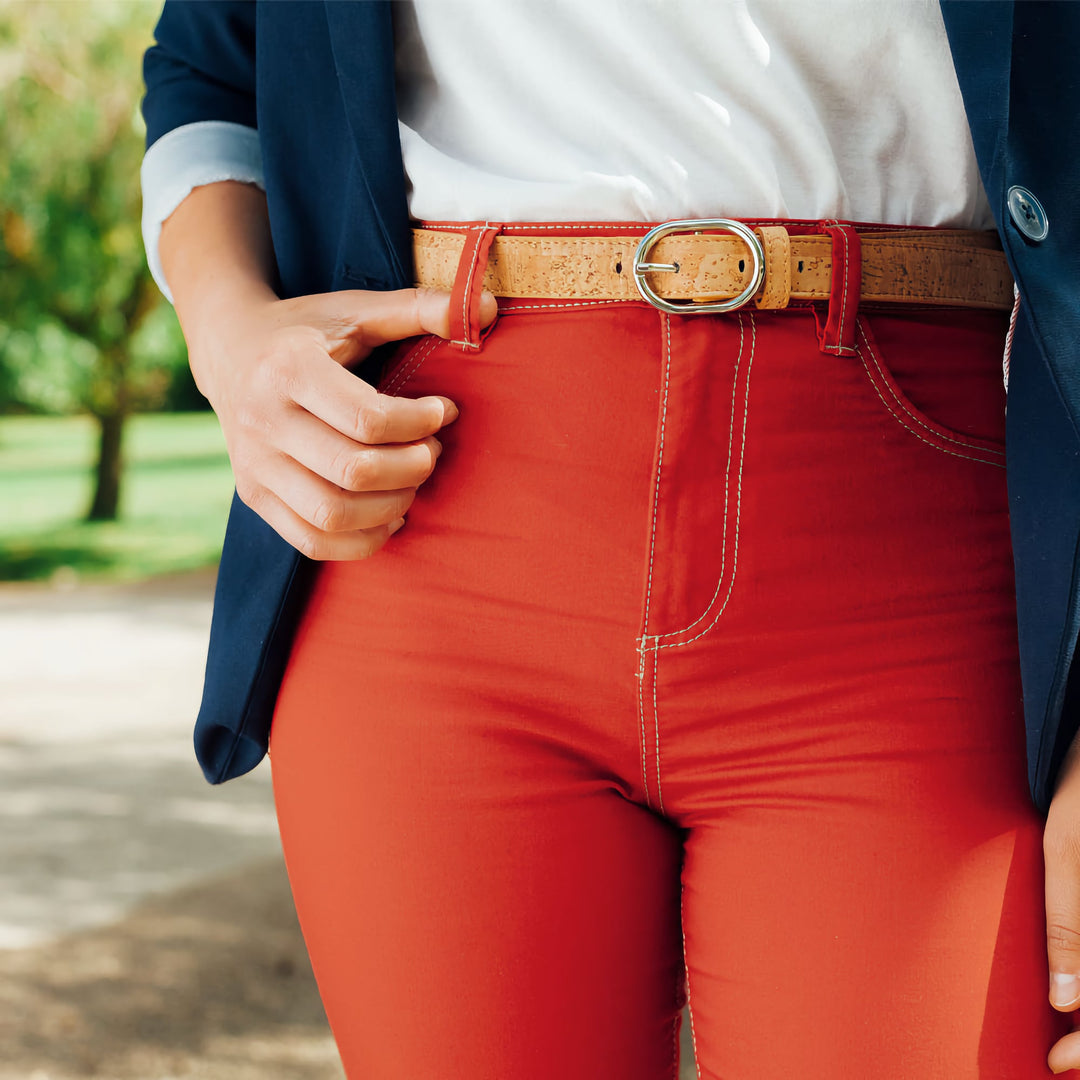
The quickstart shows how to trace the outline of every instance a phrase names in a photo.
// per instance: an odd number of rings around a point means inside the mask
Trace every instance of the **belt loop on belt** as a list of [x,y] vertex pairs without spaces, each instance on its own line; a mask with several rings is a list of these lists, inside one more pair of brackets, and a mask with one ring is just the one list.
[[492,242],[503,227],[501,223],[483,222],[470,224],[465,232],[465,244],[459,260],[450,299],[450,344],[464,352],[477,351],[482,347],[479,312],[483,284]]
[[765,277],[764,286],[755,299],[756,308],[767,310],[786,309],[790,300],[792,280],[791,249],[790,235],[783,226],[761,226],[755,229],[761,241],[765,255]]
[[830,221],[824,224],[822,231],[831,238],[831,286],[827,309],[823,320],[821,309],[815,308],[820,351],[836,355],[852,355],[856,353],[855,333],[861,287],[862,264],[860,239],[854,227]]

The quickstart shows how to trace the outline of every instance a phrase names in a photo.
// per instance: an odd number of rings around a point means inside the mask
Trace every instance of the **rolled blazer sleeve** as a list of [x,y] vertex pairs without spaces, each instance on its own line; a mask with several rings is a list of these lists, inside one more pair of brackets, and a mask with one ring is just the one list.
[[146,151],[141,170],[142,204],[142,232],[149,268],[164,296],[172,302],[160,260],[159,245],[162,224],[195,187],[229,179],[264,187],[261,153],[257,130],[246,126],[223,121],[201,121],[170,130]]
[[145,95],[141,105],[147,128],[147,152],[142,169],[143,206],[142,229],[150,271],[166,297],[172,300],[160,263],[157,247],[162,223],[194,187],[219,180],[232,179],[263,185],[255,99],[255,3],[251,0],[167,0],[155,31],[155,43],[144,56]]

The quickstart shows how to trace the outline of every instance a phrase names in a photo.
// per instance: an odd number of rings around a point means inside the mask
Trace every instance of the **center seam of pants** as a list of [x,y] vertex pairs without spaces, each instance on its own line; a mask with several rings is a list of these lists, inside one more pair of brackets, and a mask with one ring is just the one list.
[[684,956],[684,967],[681,978],[676,978],[674,999],[675,1011],[672,1026],[672,1039],[673,1043],[672,1054],[672,1067],[671,1076],[672,1080],[678,1080],[680,1068],[680,1038],[681,1018],[680,1014],[682,993],[685,983],[685,953]]
[[[749,349],[743,374],[744,388],[734,500],[733,550],[727,592],[710,622],[692,637],[685,639],[685,635],[703,622],[713,610],[723,588],[727,565],[728,524],[732,507],[731,483],[734,460],[736,413],[740,371],[747,342],[746,325],[741,312],[737,317],[739,328],[739,346],[732,375],[732,394],[725,485],[721,562],[715,591],[702,613],[693,621],[679,630],[654,634],[648,634],[656,553],[672,357],[671,320],[665,313],[661,315],[664,340],[664,366],[656,470],[653,489],[653,507],[645,599],[643,607],[642,632],[638,640],[638,707],[643,789],[646,805],[652,808],[648,763],[651,755],[655,764],[656,808],[663,813],[660,737],[658,707],[658,650],[688,645],[703,637],[715,626],[725,611],[733,591],[738,565],[742,486],[748,419],[750,378],[756,347],[756,319],[749,313]],[[651,677],[651,725],[646,722],[646,677]],[[652,654],[651,674],[647,659],[648,652]],[[652,748],[648,745],[651,726]]]
[[[680,922],[687,1008],[690,1024],[691,1040],[696,1064],[700,1073],[700,1060],[694,1023],[690,976],[690,970],[687,958],[686,936],[685,929],[685,882],[680,882]],[[680,870],[680,875],[684,872]]]
[[657,800],[659,811],[664,811],[660,786],[660,762],[659,733],[656,708],[656,656],[655,639],[648,634],[656,547],[657,528],[670,382],[671,358],[671,329],[669,315],[661,313],[664,341],[664,363],[656,471],[653,484],[653,504],[646,587],[640,635],[637,642],[639,656],[638,677],[638,705],[643,791],[646,806],[652,807],[649,791],[647,760],[648,756],[645,715],[645,679],[647,667],[646,655],[651,651],[653,655],[653,712],[657,785]]
[[[732,434],[729,434],[729,457],[725,485],[723,544],[721,556],[721,568],[716,589],[707,607],[697,619],[682,629],[653,636],[653,650],[683,647],[697,641],[709,633],[723,615],[732,595],[737,573],[741,522],[741,500],[748,420],[750,379],[756,346],[756,321],[753,313],[748,313],[750,324],[750,349],[745,368],[745,380],[738,463],[734,502],[735,521],[732,534],[733,546],[731,571],[726,594],[711,621],[693,637],[676,641],[667,639],[682,637],[705,619],[713,608],[723,586],[728,525],[731,509],[728,496],[730,482]],[[729,431],[733,434],[735,425],[735,396],[738,386],[738,370],[742,354],[742,317],[740,314],[740,351],[734,375],[732,402],[732,414]]]

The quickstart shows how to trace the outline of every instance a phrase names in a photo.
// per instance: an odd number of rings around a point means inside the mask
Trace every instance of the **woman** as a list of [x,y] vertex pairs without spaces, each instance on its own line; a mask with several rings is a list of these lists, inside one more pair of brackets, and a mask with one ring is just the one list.
[[[996,218],[1032,310],[1016,309],[1010,424],[1034,415],[1052,449],[1062,420],[1029,356],[1046,303],[1027,252],[1076,236],[1076,209],[1057,198],[1065,166],[1043,175],[1042,197],[986,167],[981,188],[956,77],[977,70],[981,147],[1010,85],[992,77],[1011,49],[1014,104],[1053,69],[1078,29],[1068,4],[1024,14],[1007,4],[949,8],[949,41],[936,5],[550,6],[462,4],[167,4],[147,62],[148,209],[197,377],[222,419],[241,497],[282,539],[238,505],[224,557],[199,747],[211,779],[233,776],[259,759],[272,706],[275,795],[298,912],[346,1070],[354,1076],[671,1076],[685,979],[701,1076],[1036,1076],[1063,1024],[1043,999],[1040,818],[1026,797],[1004,468],[1001,363],[1010,306],[983,230]],[[1063,769],[1047,834],[1055,1005],[1066,1011],[1080,995],[1073,937],[1077,777]],[[1035,795],[1044,802],[1072,730],[1057,707],[1049,732],[1035,723]],[[1027,709],[1058,694],[1058,668],[1027,664]],[[344,372],[384,343],[423,336],[364,370],[382,392]],[[740,300],[727,314],[657,305],[657,290],[679,302]],[[707,219],[638,250],[650,222]],[[1067,1035],[1050,1052],[1055,1070],[1080,1064],[1080,1047]],[[1025,500],[1039,501],[1029,453],[1018,457]],[[939,224],[968,231],[958,239],[910,230]],[[312,584],[289,544],[321,563]],[[1056,119],[1064,160],[1076,133]],[[412,236],[409,218],[444,222]]]

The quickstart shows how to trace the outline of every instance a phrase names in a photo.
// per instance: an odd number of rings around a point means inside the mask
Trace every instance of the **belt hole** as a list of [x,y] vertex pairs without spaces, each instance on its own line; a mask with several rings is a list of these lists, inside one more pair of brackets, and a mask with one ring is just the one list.
[[804,270],[804,261],[799,259],[797,266],[797,272],[801,274]]
[[738,265],[739,272],[742,273],[745,271],[745,260],[740,259]]
[[615,264],[615,273],[621,275],[623,267],[621,260]]

